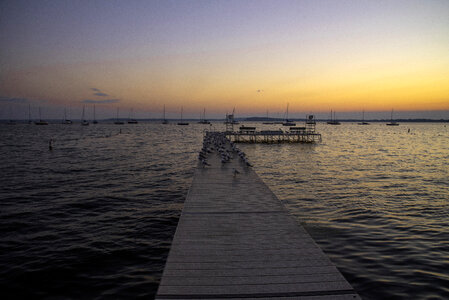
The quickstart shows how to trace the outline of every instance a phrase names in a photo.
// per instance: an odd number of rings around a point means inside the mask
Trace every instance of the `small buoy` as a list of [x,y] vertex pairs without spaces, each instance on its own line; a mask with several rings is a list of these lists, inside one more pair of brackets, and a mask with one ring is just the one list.
[[49,142],[49,150],[52,151],[53,149],[52,143],[52,139],[50,139]]

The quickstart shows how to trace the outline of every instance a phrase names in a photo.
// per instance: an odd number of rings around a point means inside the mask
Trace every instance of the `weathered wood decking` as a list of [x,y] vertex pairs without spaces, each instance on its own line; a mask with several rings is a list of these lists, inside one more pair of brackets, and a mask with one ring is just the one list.
[[351,286],[303,228],[291,217],[277,198],[252,169],[244,164],[235,153],[229,162],[222,164],[218,152],[209,153],[207,159],[210,166],[199,163],[192,182],[176,232],[158,291],[156,299],[249,299],[253,298],[288,299],[360,299]]

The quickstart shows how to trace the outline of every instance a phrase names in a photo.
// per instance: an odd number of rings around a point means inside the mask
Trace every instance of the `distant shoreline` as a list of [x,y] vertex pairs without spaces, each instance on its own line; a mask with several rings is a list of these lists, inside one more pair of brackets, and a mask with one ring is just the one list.
[[[393,119],[393,121],[400,122],[412,122],[416,123],[427,122],[438,122],[438,123],[442,122],[444,123],[449,122],[449,119],[427,119],[418,118],[414,119]],[[389,122],[392,120],[390,119],[364,119],[366,120],[358,119],[338,119],[339,122],[349,122],[347,123],[356,122],[366,122],[370,123]],[[257,117],[248,117],[250,118],[235,119],[241,121],[251,121],[253,122],[266,121],[270,122],[271,121],[275,122],[284,121],[284,119],[275,118]],[[293,118],[289,118],[290,121],[304,122],[307,120],[303,118],[297,119]],[[322,119],[316,119],[317,122],[326,122],[330,120],[327,117]]]
[[[403,123],[449,123],[449,119],[393,119],[393,121]],[[237,118],[234,120],[241,122],[283,122],[284,119],[273,118],[255,117],[251,117],[247,118]],[[375,119],[371,120],[349,119],[338,119],[339,122],[350,123],[364,122],[373,123],[383,123],[390,122],[390,119]],[[0,124],[7,124],[12,121],[18,124],[28,124],[28,120],[20,120],[0,119]],[[162,122],[162,119],[135,119],[139,122]],[[98,122],[101,123],[112,123],[118,119],[99,119]],[[45,120],[52,124],[62,124],[62,121],[57,119],[49,119]],[[208,119],[208,121],[213,122],[224,122],[226,119]],[[305,122],[307,119],[297,119],[293,118],[289,121],[298,122]],[[196,122],[200,121],[200,119],[182,119],[185,121]],[[167,119],[168,123],[181,121],[180,119]],[[316,119],[317,123],[327,122],[329,119]],[[81,123],[81,120],[71,120],[75,123]],[[118,120],[125,122],[129,119],[124,118]],[[35,119],[31,122],[34,123]]]

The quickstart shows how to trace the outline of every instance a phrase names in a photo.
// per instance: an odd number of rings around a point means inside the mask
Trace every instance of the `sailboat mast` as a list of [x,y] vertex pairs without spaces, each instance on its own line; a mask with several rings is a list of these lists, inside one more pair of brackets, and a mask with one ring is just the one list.
[[28,123],[31,124],[31,108],[29,103],[29,119]]

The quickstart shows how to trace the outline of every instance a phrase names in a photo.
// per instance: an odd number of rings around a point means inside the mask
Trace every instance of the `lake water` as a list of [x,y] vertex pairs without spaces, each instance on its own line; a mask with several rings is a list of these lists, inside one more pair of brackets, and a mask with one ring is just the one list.
[[[141,123],[133,125],[98,124],[89,126],[53,124],[48,126],[19,124],[14,126],[0,125],[0,171],[2,175],[0,194],[0,294],[1,298],[152,298],[155,294],[186,195],[191,182],[206,125],[193,124],[189,126],[163,125],[156,123]],[[324,141],[319,144],[240,144],[262,179],[267,183],[296,219],[305,227],[362,297],[366,299],[396,298],[449,299],[449,127],[441,123],[404,123],[396,127],[389,127],[379,123],[366,126],[344,123],[339,126],[317,124]],[[275,128],[280,126],[249,123],[258,127]],[[211,128],[224,129],[222,123],[215,123]],[[53,150],[49,152],[48,141],[53,138]]]

